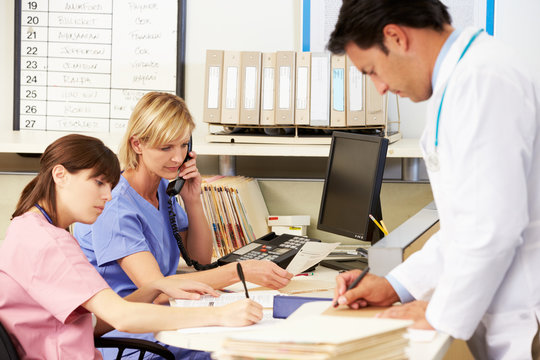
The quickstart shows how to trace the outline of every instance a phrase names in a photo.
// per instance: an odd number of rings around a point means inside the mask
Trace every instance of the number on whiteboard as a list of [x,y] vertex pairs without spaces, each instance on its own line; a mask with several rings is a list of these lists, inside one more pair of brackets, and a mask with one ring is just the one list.
[[33,128],[35,124],[35,120],[25,120],[25,127],[28,128]]
[[34,114],[37,112],[37,109],[35,105],[26,105],[25,108],[25,113],[29,113]]
[[29,98],[36,98],[37,96],[37,94],[36,90],[26,90],[26,96],[24,97]]
[[26,23],[29,24],[35,25],[39,24],[39,18],[36,16],[27,16],[27,20]]

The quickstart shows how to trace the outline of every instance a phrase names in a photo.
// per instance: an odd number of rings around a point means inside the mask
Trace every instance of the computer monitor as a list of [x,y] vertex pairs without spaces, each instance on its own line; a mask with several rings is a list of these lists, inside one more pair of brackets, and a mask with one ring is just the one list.
[[377,135],[369,135],[340,132],[333,132],[326,174],[319,215],[317,228],[324,231],[373,243],[382,238],[383,234],[368,217],[370,213],[378,220],[381,220],[380,193],[388,144],[388,140]]

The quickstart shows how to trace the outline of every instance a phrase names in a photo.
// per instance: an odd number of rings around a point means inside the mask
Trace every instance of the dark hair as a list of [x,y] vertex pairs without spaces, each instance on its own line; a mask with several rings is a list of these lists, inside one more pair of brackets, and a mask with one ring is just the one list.
[[55,184],[52,175],[52,169],[57,165],[63,165],[69,173],[76,173],[81,170],[92,169],[91,177],[103,175],[106,181],[114,186],[118,183],[120,175],[120,166],[116,155],[98,139],[84,135],[72,134],[58,139],[48,146],[40,159],[40,170],[38,174],[23,190],[12,218],[27,212],[36,203],[41,202],[46,209],[53,223],[57,225],[56,193]]
[[376,45],[387,55],[388,51],[383,42],[383,30],[386,25],[393,24],[415,28],[430,28],[440,32],[446,24],[451,24],[451,18],[445,5],[438,0],[344,0],[341,8],[336,26],[330,37],[327,47],[334,54],[344,54],[346,45],[352,42],[362,49],[368,49]]

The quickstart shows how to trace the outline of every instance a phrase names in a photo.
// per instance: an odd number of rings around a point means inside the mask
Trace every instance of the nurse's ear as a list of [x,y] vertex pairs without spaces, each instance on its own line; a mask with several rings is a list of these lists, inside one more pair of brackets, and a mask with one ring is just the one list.
[[135,153],[139,155],[142,154],[142,150],[141,143],[139,139],[133,136],[133,137],[130,138],[130,142],[131,146]]
[[51,172],[51,174],[53,178],[53,180],[57,186],[62,187],[68,182],[69,178],[69,173],[66,168],[62,165],[59,164],[54,166]]

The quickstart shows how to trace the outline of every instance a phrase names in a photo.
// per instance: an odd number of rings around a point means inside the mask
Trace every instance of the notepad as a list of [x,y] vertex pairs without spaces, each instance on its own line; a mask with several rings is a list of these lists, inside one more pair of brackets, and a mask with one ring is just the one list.
[[[245,298],[245,294],[243,293],[223,293],[218,297],[214,297],[210,295],[203,295],[199,300],[175,299],[171,301],[171,306],[184,307],[203,307],[207,306],[214,307],[223,306]],[[250,299],[261,304],[265,308],[272,308],[273,304],[273,297],[280,293],[276,290],[265,290],[263,291],[255,291],[250,293]]]

